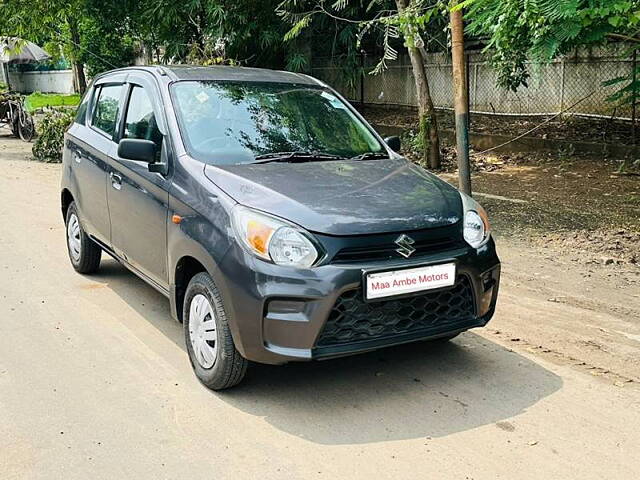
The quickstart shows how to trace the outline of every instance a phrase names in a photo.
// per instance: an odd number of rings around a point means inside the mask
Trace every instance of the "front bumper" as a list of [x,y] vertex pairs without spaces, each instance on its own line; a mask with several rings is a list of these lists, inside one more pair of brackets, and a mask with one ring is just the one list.
[[[326,264],[305,271],[275,265],[255,259],[239,247],[233,247],[225,258],[215,279],[222,295],[236,347],[245,358],[252,361],[273,364],[336,357],[414,341],[441,337],[485,325],[494,313],[498,292],[500,273],[500,264],[492,238],[486,245],[477,250],[466,246],[414,259],[397,259],[364,263]],[[450,262],[456,263],[457,278],[467,281],[472,293],[472,314],[453,322],[439,321],[404,331],[400,328],[381,336],[363,335],[341,342],[318,342],[338,300],[344,293],[362,289],[362,270],[368,271],[409,268]],[[409,297],[414,297],[427,292],[418,292]]]

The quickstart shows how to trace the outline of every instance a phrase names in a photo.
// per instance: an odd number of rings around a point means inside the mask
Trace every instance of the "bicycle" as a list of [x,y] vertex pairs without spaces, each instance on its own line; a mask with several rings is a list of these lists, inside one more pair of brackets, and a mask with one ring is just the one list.
[[26,142],[30,142],[35,135],[35,124],[32,116],[25,110],[22,95],[10,93],[0,94],[0,127],[3,124],[9,126],[13,136],[17,137]]

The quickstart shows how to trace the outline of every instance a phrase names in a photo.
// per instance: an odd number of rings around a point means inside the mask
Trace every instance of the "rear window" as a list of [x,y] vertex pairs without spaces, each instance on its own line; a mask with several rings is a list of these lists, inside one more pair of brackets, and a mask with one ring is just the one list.
[[100,88],[97,99],[92,122],[92,125],[112,137],[115,132],[120,98],[123,85],[108,85]]

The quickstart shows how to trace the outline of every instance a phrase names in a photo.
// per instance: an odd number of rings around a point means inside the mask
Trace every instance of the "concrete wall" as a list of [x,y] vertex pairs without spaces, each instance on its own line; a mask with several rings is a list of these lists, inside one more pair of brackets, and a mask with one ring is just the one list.
[[72,70],[63,70],[59,71],[45,71],[23,72],[9,72],[11,89],[24,93],[29,93],[37,91],[45,93],[73,93],[73,77]]

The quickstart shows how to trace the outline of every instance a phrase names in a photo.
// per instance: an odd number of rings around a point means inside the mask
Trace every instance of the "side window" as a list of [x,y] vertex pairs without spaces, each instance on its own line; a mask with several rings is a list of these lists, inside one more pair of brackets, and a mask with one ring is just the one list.
[[132,89],[125,119],[125,123],[124,138],[152,140],[157,146],[157,154],[159,155],[161,150],[163,137],[158,127],[150,98],[144,88],[139,86],[134,86]]
[[119,103],[122,87],[122,85],[109,85],[101,87],[97,100],[92,121],[92,125],[110,136],[113,135],[116,129],[116,125]]

